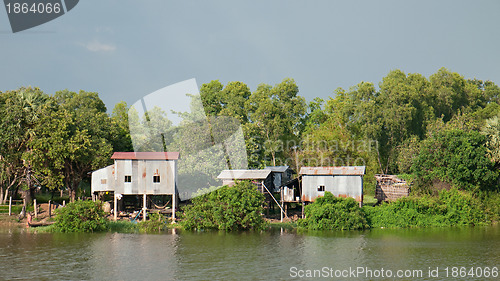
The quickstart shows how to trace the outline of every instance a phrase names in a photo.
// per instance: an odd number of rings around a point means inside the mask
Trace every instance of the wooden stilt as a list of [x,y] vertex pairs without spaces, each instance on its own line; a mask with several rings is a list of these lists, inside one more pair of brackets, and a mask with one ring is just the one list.
[[302,203],[302,215],[301,213],[302,220],[304,217],[304,207],[305,203],[303,201]]
[[51,200],[49,200],[48,203],[48,213],[49,219],[51,216],[51,211],[52,207]]
[[9,216],[13,215],[12,214],[12,196],[10,196],[9,199]]
[[[283,188],[280,188],[280,196],[281,210],[283,210]],[[283,222],[283,211],[280,212],[280,216],[281,220],[279,221]],[[286,212],[285,215],[286,217]]]
[[176,195],[174,191],[174,194],[172,196],[172,222],[175,222],[175,218],[176,204]]
[[113,216],[114,221],[118,220],[117,219],[117,197],[115,192],[114,194],[114,201]]
[[34,200],[34,215],[36,219],[38,217],[37,202],[36,197]]
[[143,194],[143,219],[144,223],[146,221],[146,217],[147,205],[146,207],[147,201],[147,195],[145,194]]

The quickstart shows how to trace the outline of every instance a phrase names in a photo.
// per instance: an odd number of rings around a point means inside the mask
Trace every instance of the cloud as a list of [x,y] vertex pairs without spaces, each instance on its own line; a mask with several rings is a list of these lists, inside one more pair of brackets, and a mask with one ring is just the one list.
[[92,52],[112,52],[116,50],[116,46],[115,46],[111,44],[105,44],[100,42],[96,40],[93,41],[88,43],[84,45],[86,49]]

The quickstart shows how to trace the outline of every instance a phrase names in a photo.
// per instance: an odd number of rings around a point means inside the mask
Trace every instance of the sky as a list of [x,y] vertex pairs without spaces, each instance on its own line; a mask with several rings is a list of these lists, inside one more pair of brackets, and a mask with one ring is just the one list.
[[52,94],[60,90],[97,92],[110,110],[120,101],[126,101],[129,105],[157,90],[194,77],[199,85],[219,79],[224,85],[231,81],[245,82],[253,92],[260,83],[274,85],[286,78],[294,78],[299,88],[299,94],[310,101],[317,96],[327,100],[338,86],[347,89],[363,81],[373,82],[376,86],[391,70],[399,69],[407,73],[419,73],[429,77],[443,66],[466,77],[492,81],[500,85],[500,1],[334,1],[260,0],[246,1],[82,0],[75,8],[59,18],[34,28],[12,34],[5,9],[0,9],[0,91],[13,90],[23,86],[39,87],[44,93]]

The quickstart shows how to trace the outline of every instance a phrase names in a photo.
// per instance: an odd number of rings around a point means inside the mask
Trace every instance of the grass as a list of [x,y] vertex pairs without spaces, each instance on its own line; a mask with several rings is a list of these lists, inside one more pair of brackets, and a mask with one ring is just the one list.
[[[23,205],[12,205],[12,214],[19,214],[22,210]],[[9,205],[0,205],[0,213],[3,213],[8,214],[9,209]],[[29,205],[27,209],[28,212],[32,212],[34,209],[32,205]]]
[[271,229],[277,229],[282,228],[290,230],[296,229],[297,227],[297,223],[295,222],[272,222],[268,224]]
[[363,198],[363,205],[373,206],[377,203],[377,199],[373,196],[375,195],[364,195]]
[[109,232],[130,233],[134,233],[139,231],[139,228],[137,224],[130,221],[108,221],[106,225],[107,228]]

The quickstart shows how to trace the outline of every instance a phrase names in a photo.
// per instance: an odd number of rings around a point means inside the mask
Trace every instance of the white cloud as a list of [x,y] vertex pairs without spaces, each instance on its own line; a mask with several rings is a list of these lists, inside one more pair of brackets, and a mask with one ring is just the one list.
[[116,46],[109,44],[102,43],[96,40],[93,41],[83,45],[85,46],[85,48],[90,51],[95,52],[112,52],[116,50]]

